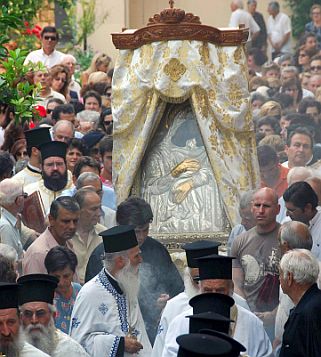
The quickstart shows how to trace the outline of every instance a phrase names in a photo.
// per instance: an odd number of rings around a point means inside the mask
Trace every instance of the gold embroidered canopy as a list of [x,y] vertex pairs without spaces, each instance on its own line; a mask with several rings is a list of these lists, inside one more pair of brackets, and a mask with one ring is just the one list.
[[[233,43],[230,36],[223,37],[230,41],[217,44],[213,41],[187,38],[172,39],[152,41],[150,35],[142,42],[141,37],[131,43],[142,43],[139,47],[130,46],[120,49],[113,76],[113,115],[114,125],[113,178],[119,204],[129,196],[138,177],[142,172],[142,162],[157,139],[155,135],[163,122],[169,103],[189,103],[197,124],[196,128],[200,133],[211,172],[217,185],[223,207],[231,226],[239,223],[238,205],[241,194],[259,186],[259,174],[256,153],[254,130],[248,88],[247,63],[243,45],[244,35],[248,30],[234,28]],[[176,202],[179,211],[184,203],[178,193],[177,182],[172,185],[173,192],[162,192],[160,203],[164,206],[164,197]],[[155,17],[161,23],[168,14],[182,13],[172,7]],[[190,172],[199,170],[200,176],[204,160],[200,159],[197,169],[194,158],[188,162],[193,166]],[[194,19],[189,24],[194,32],[195,17],[184,12],[184,26],[187,26],[186,17]],[[197,181],[187,180],[194,190],[195,197],[199,200],[200,194],[196,191]],[[168,175],[168,182],[177,178],[177,166]],[[186,142],[187,146],[178,150],[187,150],[195,144],[195,139]],[[187,181],[182,178],[180,185],[186,188]],[[182,20],[169,25],[182,26]],[[114,35],[113,40],[119,41],[121,34]],[[217,29],[212,28],[207,33],[216,34]],[[196,206],[202,209],[202,200]],[[155,213],[160,207],[152,207]],[[223,30],[224,35],[231,30]],[[169,150],[169,155],[173,155],[173,151]],[[155,26],[148,24],[148,28]]]

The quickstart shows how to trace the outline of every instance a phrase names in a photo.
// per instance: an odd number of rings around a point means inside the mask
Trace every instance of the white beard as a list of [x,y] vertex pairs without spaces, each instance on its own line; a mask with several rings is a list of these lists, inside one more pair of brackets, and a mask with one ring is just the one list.
[[128,261],[128,262],[124,268],[115,275],[115,277],[120,287],[125,294],[129,301],[129,302],[133,302],[137,301],[140,283],[138,272],[138,268],[134,268],[130,263],[130,261]]
[[22,328],[20,328],[18,334],[12,338],[12,341],[8,344],[4,344],[3,346],[2,340],[4,339],[1,335],[0,337],[0,352],[1,352],[7,357],[19,357],[24,345],[25,341],[25,337]]
[[191,276],[189,272],[188,267],[184,272],[184,280],[185,292],[189,298],[190,299],[197,295],[198,295],[201,293],[199,287],[194,284]]
[[[41,324],[37,324],[33,325],[31,324],[25,327],[24,331],[27,341],[35,347],[48,354],[51,355],[56,348],[57,344],[55,337],[56,333],[56,328],[52,316],[50,320],[47,327]],[[40,329],[37,331],[33,331],[34,328]]]

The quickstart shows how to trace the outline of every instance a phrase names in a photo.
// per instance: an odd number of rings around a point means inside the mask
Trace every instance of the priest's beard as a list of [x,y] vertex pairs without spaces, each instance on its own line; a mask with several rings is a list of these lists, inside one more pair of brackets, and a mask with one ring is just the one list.
[[193,281],[189,271],[189,268],[186,268],[184,272],[184,280],[185,292],[189,298],[190,299],[194,297],[195,296],[200,294],[200,291],[199,286],[195,286],[195,282],[194,284]]
[[68,180],[68,176],[67,169],[64,174],[60,174],[58,171],[53,172],[49,177],[43,170],[42,175],[45,187],[54,192],[62,190],[66,185]]
[[51,317],[50,321],[47,326],[40,324],[31,324],[25,327],[24,331],[26,336],[26,340],[35,347],[48,354],[51,355],[56,348],[57,344],[56,337],[56,329],[53,318]]
[[25,337],[22,328],[20,328],[18,334],[19,335],[6,337],[0,335],[0,352],[6,356],[7,357],[19,357],[24,345],[25,341]]
[[137,301],[138,294],[140,282],[138,272],[138,268],[133,267],[128,259],[128,262],[124,268],[116,274],[115,278],[116,278],[119,285],[125,294],[129,301],[129,302],[133,302]]

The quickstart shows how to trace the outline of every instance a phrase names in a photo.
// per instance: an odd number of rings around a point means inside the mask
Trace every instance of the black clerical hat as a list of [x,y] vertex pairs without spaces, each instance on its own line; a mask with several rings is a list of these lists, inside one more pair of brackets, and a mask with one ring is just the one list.
[[193,314],[196,314],[209,311],[217,313],[222,315],[228,318],[230,317],[230,309],[234,304],[234,299],[227,295],[216,293],[202,293],[204,294],[197,295],[191,299],[190,299],[189,303],[193,308]]
[[59,280],[55,277],[50,275],[44,274],[31,274],[22,276],[18,280],[19,286],[19,306],[29,302],[37,302],[39,301],[48,303],[53,305],[54,292],[58,284]]
[[27,143],[27,147],[29,148],[36,147],[38,148],[43,144],[51,141],[51,135],[50,137],[49,127],[45,127],[41,128],[37,128],[30,130],[24,132]]
[[230,343],[232,347],[232,349],[231,354],[230,352],[231,357],[239,357],[240,353],[246,351],[246,348],[240,343],[228,335],[228,334],[220,332],[216,330],[206,329],[200,330],[200,332],[201,333],[221,338]]
[[0,285],[0,309],[17,308],[18,308],[18,291],[19,285],[14,283],[5,283],[1,282]]
[[220,245],[220,243],[214,241],[204,240],[200,240],[190,243],[188,243],[182,246],[186,253],[187,263],[188,267],[192,268],[196,268],[198,267],[197,258],[213,254],[218,254],[218,248]]
[[214,356],[218,357],[229,356],[229,352],[232,350],[231,344],[223,339],[209,335],[203,334],[187,334],[185,335],[178,336],[176,340],[179,346],[177,357],[205,357]]
[[224,333],[228,333],[230,326],[230,322],[235,322],[229,318],[222,315],[214,312],[209,311],[201,313],[197,314],[194,314],[186,317],[190,319],[189,326],[189,333],[199,333],[203,329],[217,330]]
[[55,156],[56,157],[61,157],[65,159],[66,158],[67,144],[63,142],[57,141],[53,141],[42,144],[39,148],[41,153],[41,155],[42,160],[43,162],[46,158]]
[[200,280],[215,279],[223,279],[232,280],[232,263],[233,257],[223,256],[215,254],[211,254],[213,255],[203,256],[197,259],[199,270],[199,276]]
[[138,244],[134,228],[136,227],[130,225],[119,225],[99,233],[99,235],[103,237],[103,241],[104,247],[106,253],[111,253],[124,251],[132,248],[139,245]]

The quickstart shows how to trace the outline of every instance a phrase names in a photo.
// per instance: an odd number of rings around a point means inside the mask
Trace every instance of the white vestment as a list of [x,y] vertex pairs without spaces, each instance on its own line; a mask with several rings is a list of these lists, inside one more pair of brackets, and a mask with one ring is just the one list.
[[21,357],[50,357],[49,355],[36,348],[30,344],[26,342],[25,342],[22,350],[19,355]]
[[52,202],[61,195],[62,191],[71,187],[72,185],[72,176],[70,171],[68,169],[68,179],[65,187],[61,190],[55,192],[45,187],[43,179],[40,180],[36,182],[30,184],[25,187],[24,190],[26,193],[31,194],[36,191],[38,191],[40,195],[44,208],[44,212],[46,217],[49,212],[50,208]]
[[29,164],[24,169],[20,171],[16,174],[13,176],[16,178],[23,181],[25,186],[29,185],[29,184],[37,182],[42,179],[41,170],[37,171],[36,168],[31,168]]
[[56,348],[52,354],[52,357],[89,357],[89,356],[82,346],[76,341],[75,340],[58,329],[56,330],[58,339],[58,343]]
[[[243,345],[246,349],[245,355],[251,357],[264,357],[273,356],[272,347],[269,338],[264,329],[263,324],[259,318],[249,311],[240,306],[237,305],[237,319],[233,337],[237,341]],[[176,357],[178,352],[179,347],[175,339],[180,335],[189,333],[189,319],[185,317],[193,314],[193,309],[191,308],[177,316],[170,324],[166,335],[163,353],[160,357]]]
[[[182,313],[191,309],[191,307],[189,304],[190,296],[189,298],[185,291],[170,299],[167,303],[162,313],[157,332],[156,338],[153,346],[152,357],[158,357],[162,356],[164,348],[167,331],[170,324],[174,319],[174,318]],[[250,310],[248,305],[245,299],[235,293],[234,292],[233,298],[238,306],[241,306],[246,309]]]
[[150,357],[152,350],[146,331],[138,303],[138,299],[135,303],[128,304],[128,301],[124,293],[120,293],[118,289],[111,283],[111,279],[107,274],[103,268],[99,274],[83,286],[78,295],[72,313],[70,335],[86,349],[90,356],[95,357],[115,357],[117,352],[121,338],[129,334],[129,325],[132,329],[131,334],[136,336],[138,341],[143,345],[143,349],[137,354],[124,353],[124,357]]

